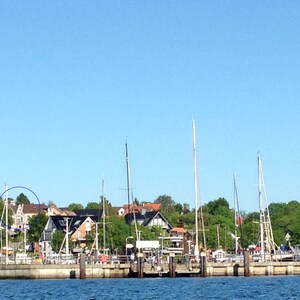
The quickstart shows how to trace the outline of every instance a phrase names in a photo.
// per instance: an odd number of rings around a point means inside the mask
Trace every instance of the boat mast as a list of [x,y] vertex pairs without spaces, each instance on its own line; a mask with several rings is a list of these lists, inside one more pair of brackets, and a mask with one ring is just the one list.
[[196,233],[195,238],[194,254],[197,258],[199,255],[199,245],[198,226],[198,187],[197,168],[197,160],[196,141],[196,134],[195,121],[193,120],[192,119],[193,137],[193,148],[194,168],[194,193],[195,213],[195,229]]
[[66,232],[65,238],[66,244],[65,249],[66,255],[69,255],[69,218],[67,217],[65,218],[66,224],[66,228],[65,232]]
[[258,188],[259,200],[260,218],[260,242],[262,261],[266,260],[265,259],[264,246],[264,211],[263,207],[262,190],[262,185],[261,162],[260,155],[258,152],[257,156],[258,164]]
[[[128,213],[133,213],[135,229],[136,236],[137,240],[140,240],[140,236],[138,233],[136,219],[133,201],[133,196],[131,182],[130,170],[130,166],[128,152],[128,147],[126,142],[125,146],[126,150],[126,159],[127,177],[127,189],[128,207]],[[131,227],[129,222],[128,227],[129,231],[128,232],[129,236],[131,236]],[[132,204],[131,206],[131,201],[129,200],[132,200]]]
[[[105,255],[106,243],[106,219],[105,221],[106,215],[106,205],[105,205],[106,203],[104,191],[104,180],[102,180],[102,200],[103,212],[102,216],[103,220],[103,252]],[[98,238],[97,241],[98,243]]]
[[235,240],[235,253],[237,256],[238,250],[238,244],[237,229],[238,225],[239,227],[238,220],[239,217],[238,212],[238,201],[237,194],[236,181],[235,174],[233,174],[234,188],[234,211],[235,211],[234,215],[235,221],[234,219],[235,228],[235,232],[234,236]]
[[5,202],[6,218],[6,227],[5,225],[6,229],[6,265],[8,262],[8,187],[5,183]]
[[[132,212],[131,211],[130,206],[130,179],[129,164],[128,149],[127,142],[125,143],[126,157],[126,162],[127,178],[127,192],[128,208],[128,213]],[[128,233],[130,237],[131,236],[131,232],[130,223],[128,225],[128,231],[129,229]]]
[[[268,200],[265,183],[264,184],[264,179],[262,165],[260,157],[260,155],[258,152],[259,170],[259,177],[260,185],[259,183],[260,203],[260,213],[261,233],[263,233],[263,237],[260,242],[263,242],[264,248],[262,254],[265,254],[266,250],[269,252],[273,250],[274,251],[279,248],[274,241],[274,240],[271,221],[270,216]],[[266,257],[264,257],[264,260],[266,260]]]

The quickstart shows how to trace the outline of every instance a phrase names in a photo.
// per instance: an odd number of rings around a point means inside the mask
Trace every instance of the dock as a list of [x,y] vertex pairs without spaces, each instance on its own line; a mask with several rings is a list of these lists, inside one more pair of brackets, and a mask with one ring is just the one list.
[[[174,264],[174,270],[170,270],[170,265],[166,263],[161,265],[160,271],[156,266],[153,268],[149,263],[143,263],[142,274],[143,275],[139,276],[137,263],[97,264],[85,264],[85,279],[109,278],[148,277],[196,277],[235,276],[245,276],[245,269],[243,263],[221,263],[207,262],[205,270],[201,271],[200,264]],[[2,264],[0,267],[0,279],[80,279],[80,264],[60,265],[34,264],[16,264],[6,265]],[[249,274],[246,276],[267,276],[300,275],[300,262],[251,262],[249,265]]]

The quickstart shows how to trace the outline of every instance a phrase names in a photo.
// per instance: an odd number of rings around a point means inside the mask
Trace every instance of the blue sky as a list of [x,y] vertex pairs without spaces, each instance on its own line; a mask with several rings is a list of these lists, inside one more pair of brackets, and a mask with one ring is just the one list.
[[61,207],[77,201],[85,205],[91,201],[98,201],[101,194],[101,182],[104,177],[106,197],[116,206],[127,202],[126,191],[125,141],[128,142],[134,196],[141,201],[152,201],[162,194],[170,195],[176,202],[193,204],[193,175],[192,116],[195,120],[197,128],[198,164],[200,198],[203,203],[224,196],[233,207],[233,173],[235,171],[241,209],[248,211],[258,210],[256,153],[260,150],[269,202],[286,202],[300,199],[300,145],[298,135],[300,128],[299,114],[300,60],[300,3],[296,1],[0,1],[0,27],[1,45],[0,49],[1,159],[1,182],[10,186],[22,185],[31,189],[46,203],[51,200]]

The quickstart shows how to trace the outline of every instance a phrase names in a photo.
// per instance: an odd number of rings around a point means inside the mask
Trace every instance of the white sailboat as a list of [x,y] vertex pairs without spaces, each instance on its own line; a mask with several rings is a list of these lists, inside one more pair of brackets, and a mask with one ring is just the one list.
[[260,255],[260,261],[265,262],[263,261],[278,260],[287,260],[293,258],[293,252],[288,253],[284,253],[276,243],[275,244],[273,233],[270,216],[268,200],[267,199],[267,194],[263,174],[262,164],[260,156],[260,153],[257,154],[258,172],[258,186],[259,204],[260,218],[259,222],[260,226],[260,239],[259,243]]

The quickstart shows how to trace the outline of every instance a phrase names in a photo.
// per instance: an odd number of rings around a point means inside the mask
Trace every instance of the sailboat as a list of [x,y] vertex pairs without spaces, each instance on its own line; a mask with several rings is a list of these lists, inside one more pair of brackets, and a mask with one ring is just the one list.
[[260,153],[257,154],[258,172],[258,189],[259,207],[260,217],[259,221],[260,229],[260,237],[259,246],[258,251],[259,249],[260,256],[259,260],[263,262],[273,260],[291,260],[294,254],[292,252],[288,253],[284,253],[276,243],[275,244],[273,233],[270,216],[269,208],[264,180],[263,173],[262,164],[260,156]]

